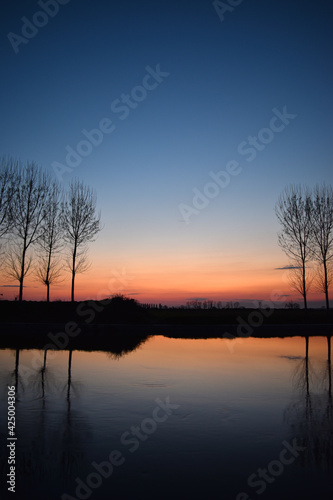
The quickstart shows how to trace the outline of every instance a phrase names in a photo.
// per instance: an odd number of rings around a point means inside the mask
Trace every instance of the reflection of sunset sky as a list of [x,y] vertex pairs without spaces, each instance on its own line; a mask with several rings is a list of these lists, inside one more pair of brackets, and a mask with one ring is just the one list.
[[[278,226],[274,212],[275,201],[287,184],[302,182],[312,186],[317,182],[332,182],[331,92],[332,86],[332,66],[330,49],[332,45],[331,6],[328,2],[315,10],[312,2],[256,2],[243,2],[221,22],[211,2],[148,1],[143,5],[137,2],[71,2],[61,7],[59,13],[15,54],[5,35],[9,32],[21,33],[22,15],[31,19],[37,7],[36,1],[19,0],[6,6],[0,24],[3,35],[1,113],[0,123],[2,144],[0,153],[35,161],[51,172],[53,162],[65,163],[66,145],[74,149],[83,138],[82,130],[92,131],[104,117],[113,120],[116,130],[62,178],[65,185],[76,176],[97,191],[103,229],[89,250],[92,267],[89,273],[77,276],[76,299],[91,298],[120,291],[132,295],[142,302],[182,304],[190,297],[203,297],[214,300],[268,299],[275,288],[297,300],[278,268],[288,265],[288,260],[276,243]],[[220,172],[234,159],[243,170],[186,224],[179,210],[179,204],[193,205],[194,188],[202,192],[211,179],[210,172]],[[155,68],[170,74],[136,106],[123,121],[111,108],[111,103],[142,83],[148,65]],[[287,113],[298,115],[266,144],[260,144],[252,161],[248,161],[253,155],[243,153],[249,146],[238,147],[269,126],[274,107],[281,111],[286,105]],[[44,299],[45,293],[30,276],[26,281],[25,298]],[[64,283],[51,289],[51,298],[70,299],[70,280],[67,274]],[[0,292],[6,298],[14,298],[17,290],[3,287],[8,281],[0,273]],[[124,269],[133,279],[124,284],[115,282],[113,276]],[[319,298],[313,291],[310,302]]]
[[[232,340],[222,339],[174,339],[157,336],[149,339],[138,348],[123,356],[116,358],[111,354],[100,352],[73,351],[71,369],[72,382],[79,392],[84,387],[84,392],[98,393],[103,390],[106,380],[109,388],[113,386],[117,393],[127,395],[145,387],[151,390],[160,387],[173,387],[172,391],[180,390],[183,382],[189,387],[200,387],[209,390],[224,390],[227,394],[240,393],[261,394],[266,391],[270,396],[275,385],[279,387],[291,387],[294,370],[305,357],[305,339],[300,337],[273,338],[269,339],[241,338]],[[68,351],[48,351],[47,358],[48,376],[57,381],[59,387],[66,382],[68,366]],[[44,351],[20,350],[20,373],[26,382],[33,379],[33,373],[38,374],[38,370],[43,364]],[[327,339],[323,337],[311,337],[309,341],[309,358],[313,373],[319,374],[327,359]],[[3,377],[14,371],[15,363],[15,350],[11,356],[0,350],[1,371]],[[315,375],[311,380],[317,380]]]
[[[215,498],[223,478],[223,496],[236,499],[241,488],[254,495],[248,488],[248,478],[267,464],[277,463],[283,445],[289,449],[296,444],[305,448],[293,448],[305,452],[297,463],[284,471],[269,490],[269,498],[297,498],[297,492],[302,492],[302,498],[329,498],[331,453],[331,398],[328,393],[329,381],[327,370],[327,338],[309,338],[309,364],[304,363],[305,339],[301,337],[262,339],[173,339],[157,336],[149,339],[136,350],[118,358],[107,352],[61,351],[47,351],[45,371],[42,371],[44,351],[20,350],[18,358],[15,350],[0,350],[0,381],[4,388],[17,382],[15,419],[18,439],[16,465],[21,477],[17,484],[19,498],[26,498],[25,493],[34,491],[36,500],[50,498],[50,490],[59,499],[66,491],[73,499],[78,478],[85,478],[110,456],[111,450],[118,450],[125,459],[125,465],[116,469],[110,481],[102,482],[97,498],[154,498],[163,484],[163,497],[190,498]],[[8,398],[5,389],[0,400],[0,424],[7,433]],[[312,466],[317,449],[324,460],[321,469]],[[155,408],[161,418],[157,422]],[[309,394],[305,389],[309,379]],[[309,458],[311,467],[305,466]],[[137,442],[138,451],[132,448]],[[145,475],[142,482],[137,477]]]

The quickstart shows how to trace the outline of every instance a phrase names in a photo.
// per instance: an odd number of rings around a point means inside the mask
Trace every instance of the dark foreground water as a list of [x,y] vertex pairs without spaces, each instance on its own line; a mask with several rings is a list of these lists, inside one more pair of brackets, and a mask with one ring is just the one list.
[[[85,499],[97,500],[126,499],[210,499],[257,500],[331,499],[333,491],[333,414],[329,339],[323,337],[272,339],[221,339],[195,340],[171,339],[158,336],[149,338],[135,349],[127,353],[68,351],[0,350],[1,498],[62,500]],[[16,388],[16,440],[10,438],[7,426],[8,386]],[[15,494],[8,491],[9,470],[8,457],[15,460]]]

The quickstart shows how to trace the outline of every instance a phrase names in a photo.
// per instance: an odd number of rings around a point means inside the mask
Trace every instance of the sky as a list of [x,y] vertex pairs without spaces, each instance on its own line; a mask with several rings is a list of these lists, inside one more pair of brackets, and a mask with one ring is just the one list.
[[[240,302],[245,305],[257,300],[273,300],[278,291],[281,301],[301,299],[290,288],[285,267],[291,263],[276,242],[279,228],[274,209],[278,197],[287,185],[297,183],[313,186],[317,183],[332,183],[332,48],[333,44],[332,23],[333,6],[330,1],[250,0],[222,2],[173,0],[116,2],[84,0],[32,1],[3,0],[0,23],[1,41],[0,154],[38,163],[66,186],[77,177],[96,191],[103,227],[95,242],[89,246],[90,270],[76,278],[76,299],[99,298],[122,292],[144,303],[182,304],[194,298]],[[31,276],[26,279],[25,298],[43,300],[46,292]],[[51,289],[51,298],[70,299],[70,276],[66,273],[64,282]],[[0,292],[3,298],[13,298],[18,292],[4,276],[0,276]],[[313,304],[322,297],[313,291],[309,297]]]

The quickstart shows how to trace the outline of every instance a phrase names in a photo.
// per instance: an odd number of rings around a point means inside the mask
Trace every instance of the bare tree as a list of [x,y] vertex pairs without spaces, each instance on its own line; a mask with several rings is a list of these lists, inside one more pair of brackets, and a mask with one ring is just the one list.
[[35,275],[38,281],[42,282],[46,287],[46,301],[49,302],[50,300],[50,287],[55,284],[63,282],[62,273],[63,275],[63,270],[61,267],[61,262],[54,260],[50,261],[49,256],[45,256],[39,257],[37,265],[35,271]]
[[40,238],[42,231],[42,224],[45,218],[47,211],[47,205],[49,178],[34,162],[28,162],[23,168],[19,167],[18,185],[13,198],[11,213],[12,218],[11,239],[11,247],[7,259],[7,275],[19,281],[19,300],[22,301],[23,297],[23,285],[24,279],[29,271],[31,266],[31,255],[28,255],[28,251],[36,241]]
[[315,275],[312,268],[308,268],[306,265],[305,272],[305,280],[304,277],[304,273],[302,265],[298,266],[293,266],[295,267],[290,266],[289,275],[288,277],[291,288],[298,293],[300,293],[303,298],[303,301],[306,300],[306,297],[311,287],[315,277]]
[[96,195],[91,189],[78,180],[70,182],[69,191],[63,204],[62,225],[64,233],[64,240],[67,244],[68,248],[69,256],[67,264],[72,276],[71,287],[71,301],[74,301],[74,287],[76,274],[85,272],[90,267],[87,258],[87,244],[95,239],[95,237],[100,230],[100,214],[96,214]]
[[329,261],[325,267],[319,263],[314,282],[315,287],[320,293],[324,293],[326,298],[326,308],[329,309],[329,299],[328,292],[333,283],[333,262]]
[[[22,294],[23,292],[23,284],[24,278],[28,275],[31,270],[32,261],[32,257],[29,253],[25,252],[24,259],[24,264],[22,268],[22,245],[19,243],[21,242],[13,241],[6,252],[4,267],[5,265],[5,272],[8,278],[19,282],[20,286],[20,293],[22,288]],[[22,295],[19,299],[22,300]]]
[[321,291],[325,294],[326,304],[326,308],[329,309],[329,288],[332,282],[333,243],[333,191],[332,186],[327,186],[324,184],[321,186],[317,185],[313,191],[313,199],[311,216],[312,228],[313,250],[313,258],[319,263],[322,268],[319,277],[320,277]]
[[46,209],[46,215],[43,221],[41,236],[37,241],[39,258],[36,270],[36,278],[45,285],[47,290],[47,303],[50,299],[50,285],[61,281],[60,277],[62,273],[61,262],[59,254],[64,244],[63,237],[61,202],[62,191],[58,182],[54,181],[49,188],[49,194]]
[[281,231],[278,235],[278,241],[280,246],[296,266],[301,268],[301,281],[299,284],[303,298],[305,310],[307,308],[307,292],[308,288],[306,280],[307,279],[306,266],[307,262],[312,259],[312,252],[311,243],[312,241],[310,216],[312,207],[311,197],[308,189],[301,186],[296,186],[292,185],[284,190],[279,199],[275,207],[276,215],[281,226]]

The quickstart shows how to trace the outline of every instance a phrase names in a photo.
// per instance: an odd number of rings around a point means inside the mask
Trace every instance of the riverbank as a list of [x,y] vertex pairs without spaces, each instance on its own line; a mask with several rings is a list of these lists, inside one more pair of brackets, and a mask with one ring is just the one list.
[[103,301],[65,302],[41,302],[25,301],[21,302],[9,301],[0,301],[0,324],[21,323],[48,324],[74,322],[78,324],[95,325],[130,324],[139,325],[214,325],[247,324],[255,328],[264,324],[276,325],[297,324],[333,324],[333,311],[322,309],[310,309],[306,311],[302,309],[239,308],[209,309],[165,308],[145,308],[132,299],[117,297]]
[[105,324],[91,325],[70,323],[70,329],[69,324],[51,323],[36,324],[32,323],[12,323],[10,324],[1,324],[0,343],[0,348],[25,349],[69,349],[115,351],[132,350],[151,336],[160,335],[171,338],[194,339],[200,339],[219,338],[230,341],[248,337],[261,338],[281,338],[301,336],[331,336],[333,332],[333,324],[284,324],[276,325],[264,324],[260,326],[247,328],[243,325],[229,324],[214,325],[154,324],[149,325],[139,324]]
[[63,302],[18,302],[0,301],[0,348],[72,349],[103,350],[111,350],[116,346],[126,349],[154,335],[161,335],[172,338],[189,338],[193,339],[218,338],[230,340],[251,337],[263,338],[301,336],[330,336],[333,332],[333,313],[322,309],[298,310],[274,309],[205,309],[163,308],[145,309],[134,300],[116,297],[107,301]]

